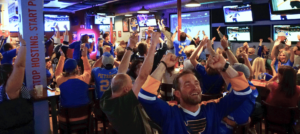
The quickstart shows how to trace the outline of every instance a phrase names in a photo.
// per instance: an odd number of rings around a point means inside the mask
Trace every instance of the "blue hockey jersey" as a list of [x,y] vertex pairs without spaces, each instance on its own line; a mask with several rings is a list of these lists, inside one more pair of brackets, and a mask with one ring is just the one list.
[[161,82],[149,76],[147,80],[143,86],[138,96],[139,101],[140,101],[149,117],[160,126],[165,134],[189,134],[193,133],[210,134],[219,134],[219,128],[222,118],[226,116],[241,105],[248,97],[252,92],[246,79],[243,73],[239,73],[238,77],[231,79],[232,88],[235,90],[217,102],[218,103],[212,103],[202,104],[196,112],[192,112],[185,109],[177,105],[173,106],[169,106],[166,101],[156,98],[157,90]]

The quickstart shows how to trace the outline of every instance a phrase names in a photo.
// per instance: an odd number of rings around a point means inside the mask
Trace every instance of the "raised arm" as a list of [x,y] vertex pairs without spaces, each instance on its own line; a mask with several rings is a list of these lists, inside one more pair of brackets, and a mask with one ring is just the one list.
[[201,53],[203,49],[203,47],[207,42],[208,41],[206,37],[205,39],[202,40],[200,44],[192,54],[190,58],[190,60],[192,64],[194,67],[195,69],[197,65],[198,64],[197,60],[198,56],[197,58],[198,53]]
[[244,51],[242,54],[241,52],[241,55],[243,58],[245,62],[245,65],[249,68],[250,72],[250,78],[247,78],[251,81],[253,77],[253,75],[254,73],[249,60],[248,57],[248,53],[247,55]]
[[82,57],[81,58],[83,62],[84,70],[83,74],[81,76],[84,82],[88,84],[90,83],[91,75],[91,67],[88,61],[87,54],[88,49],[85,45],[85,43],[83,43],[81,44],[81,48],[83,51],[81,53]]
[[58,76],[62,74],[64,66],[65,59],[65,55],[61,49],[60,50],[60,55],[61,53],[56,69],[55,68],[55,73],[56,81],[58,78]]
[[129,66],[130,58],[132,54],[132,51],[135,45],[137,44],[138,40],[138,35],[135,31],[135,33],[133,33],[130,37],[127,47],[131,49],[132,50],[126,50],[124,55],[121,61],[120,65],[118,69],[118,73],[121,73],[126,74],[127,71]]
[[64,37],[63,45],[68,45],[69,43],[69,35],[68,30],[66,25],[64,26],[65,30]]
[[160,31],[164,30],[164,29],[161,24],[159,19],[157,19],[157,23],[159,27]]
[[274,42],[272,38],[270,37],[268,37],[268,39],[272,44]]
[[92,68],[101,67],[102,65],[102,57],[100,57],[94,64]]
[[53,43],[57,43],[55,44],[59,45],[61,44],[60,37],[60,33],[58,25],[55,26],[55,27],[57,31],[56,32],[56,41]]
[[274,46],[271,53],[271,58],[273,59],[277,57],[276,54],[277,49],[278,45],[275,46],[274,44]]
[[238,61],[232,52],[228,47],[229,47],[228,44],[228,42],[223,39],[221,40],[221,44],[226,53],[226,54],[228,57],[228,59],[230,63],[230,65],[232,65],[236,63],[238,63]]
[[291,48],[290,55],[290,60],[293,64],[294,60],[294,56],[297,50],[298,50],[297,46],[293,46],[295,47]]
[[12,73],[8,79],[6,85],[5,89],[7,94],[10,99],[15,99],[19,97],[20,89],[21,89],[24,77],[23,77],[25,72],[26,52],[26,43],[24,39],[23,40],[22,35],[19,34],[19,39],[21,46],[15,62],[14,64]]
[[[193,37],[192,39],[192,35],[191,37],[190,35],[186,33],[187,38],[191,41],[192,41]],[[182,32],[181,29],[180,31]]]
[[175,33],[172,35],[171,41],[174,42],[178,31],[178,27],[177,25]]
[[150,47],[149,50],[147,57],[146,56],[145,60],[142,65],[138,76],[133,86],[133,89],[132,89],[136,96],[137,98],[139,93],[142,86],[145,82],[146,81],[148,76],[151,72],[153,65],[154,57],[156,49],[156,44],[160,43],[159,42],[159,38],[161,34],[157,32],[156,32],[152,34],[152,38],[151,42],[152,42]]
[[220,39],[224,38],[223,37],[223,35],[219,30],[221,26],[220,25],[217,29],[217,31],[219,35]]
[[275,68],[274,67],[275,61],[276,63],[276,58],[274,58],[271,63],[271,70],[272,68],[273,77],[277,74]]

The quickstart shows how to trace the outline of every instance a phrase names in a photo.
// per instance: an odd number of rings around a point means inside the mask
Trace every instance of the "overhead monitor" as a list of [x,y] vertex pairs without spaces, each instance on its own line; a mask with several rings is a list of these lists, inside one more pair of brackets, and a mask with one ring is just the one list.
[[55,26],[58,25],[60,31],[65,31],[64,25],[65,27],[66,25],[69,31],[70,29],[70,25],[69,16],[67,15],[57,15],[45,14],[44,17],[45,20],[44,21],[45,31],[55,31]]
[[230,41],[242,42],[251,41],[251,31],[250,27],[246,26],[242,27],[227,27],[227,33],[229,42]]
[[152,27],[157,26],[157,21],[154,14],[138,14],[137,17],[138,23],[140,27],[147,27],[151,26]]
[[300,13],[300,1],[298,0],[270,0],[271,8],[273,10],[271,10],[273,14],[295,14]]
[[281,32],[285,33],[286,36],[288,40],[293,42],[297,42],[299,41],[297,37],[297,35],[300,35],[300,25],[273,25],[273,37],[275,41],[277,38],[278,33]]
[[250,4],[245,4],[247,5],[237,5],[223,6],[224,15],[225,23],[238,23],[253,22],[252,12],[252,8]]

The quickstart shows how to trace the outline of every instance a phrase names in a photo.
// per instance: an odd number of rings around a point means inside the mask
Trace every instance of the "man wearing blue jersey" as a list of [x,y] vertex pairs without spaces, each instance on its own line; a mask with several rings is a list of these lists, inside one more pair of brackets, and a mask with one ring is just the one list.
[[179,28],[179,33],[177,34],[180,34],[180,41],[176,40],[175,39],[176,36],[178,31],[178,27],[176,27],[176,30],[172,37],[172,39],[171,39],[174,45],[175,51],[175,55],[178,57],[183,57],[181,58],[186,59],[186,54],[184,52],[185,46],[186,48],[189,44],[190,45],[192,38],[192,37],[187,34],[180,29]]
[[[108,52],[105,52],[99,60],[94,64],[92,72],[92,78],[94,79],[96,87],[96,92],[98,100],[102,95],[104,91],[106,91],[111,83],[112,78],[117,74],[118,70],[118,68],[114,68],[114,59],[112,55]],[[101,68],[102,64],[104,67],[105,68]]]
[[[235,71],[225,60],[223,56],[218,54],[212,54],[212,58],[208,61],[210,66],[215,69],[220,70],[220,73],[224,79],[228,79],[232,85],[233,92],[223,98],[210,103],[206,102],[201,103],[201,92],[200,83],[192,72],[188,71],[184,71],[175,78],[173,84],[175,91],[175,96],[180,100],[180,105],[176,106],[170,106],[165,102],[156,97],[158,88],[162,77],[167,67],[163,62],[157,68],[147,79],[138,95],[139,101],[143,106],[146,112],[150,118],[162,128],[164,134],[189,134],[193,133],[210,134],[218,134],[219,130],[218,128],[223,117],[227,115],[237,108],[242,104],[252,91],[249,87],[249,85],[243,73]],[[169,60],[166,60],[166,64],[173,61],[174,61],[175,56]],[[206,39],[205,41],[210,41]]]

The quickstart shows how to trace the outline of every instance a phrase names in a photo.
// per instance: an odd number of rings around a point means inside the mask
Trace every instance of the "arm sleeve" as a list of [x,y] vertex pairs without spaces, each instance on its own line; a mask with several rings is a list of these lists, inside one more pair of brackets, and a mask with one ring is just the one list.
[[74,42],[70,44],[69,47],[70,49],[74,49],[76,44],[78,44],[78,42]]
[[258,50],[257,54],[260,58],[262,55],[261,56],[262,50],[262,46],[257,46],[259,47]]
[[229,114],[239,107],[249,96],[252,92],[252,90],[251,90],[248,82],[243,73],[239,72],[239,76],[236,77],[231,79],[230,82],[233,90],[232,91],[232,92],[227,95],[223,98],[217,103],[214,103],[212,104],[216,106],[216,113],[218,116],[221,119]]
[[222,39],[223,38],[223,34],[220,32],[218,32],[220,39]]
[[205,67],[199,64],[198,63],[196,67],[195,68],[195,69],[197,72],[198,73],[201,75],[205,75],[206,73]]
[[163,125],[165,122],[166,121],[172,117],[171,107],[164,101],[156,97],[157,91],[157,90],[159,87],[161,82],[155,79],[150,76],[149,75],[139,94],[138,95],[138,99],[139,101],[143,106],[146,112],[150,118],[160,126],[164,126]]
[[49,70],[47,68],[46,70],[46,74],[47,78],[51,77],[51,74]]
[[16,49],[15,49],[8,51],[8,53],[9,57],[13,57],[17,56]]

